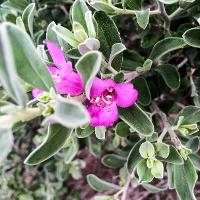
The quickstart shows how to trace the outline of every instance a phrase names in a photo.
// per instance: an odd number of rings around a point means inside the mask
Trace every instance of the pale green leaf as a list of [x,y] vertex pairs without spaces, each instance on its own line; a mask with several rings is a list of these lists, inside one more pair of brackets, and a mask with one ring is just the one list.
[[71,132],[71,130],[64,127],[58,124],[54,124],[49,126],[47,135],[45,139],[41,145],[40,145],[30,154],[29,155],[24,162],[25,164],[30,165],[36,165],[48,159],[54,155],[61,149],[62,149]]
[[96,51],[91,51],[82,56],[78,62],[76,63],[75,67],[78,72],[80,75],[84,85],[85,89],[85,93],[87,98],[90,99],[90,91],[93,81],[93,80],[99,71],[101,66],[102,55],[100,52]]

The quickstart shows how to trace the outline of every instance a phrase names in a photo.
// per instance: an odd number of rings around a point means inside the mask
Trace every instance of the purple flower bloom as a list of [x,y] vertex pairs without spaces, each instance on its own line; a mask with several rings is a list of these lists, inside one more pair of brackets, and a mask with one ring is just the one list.
[[[72,64],[70,61],[66,61],[65,58],[64,53],[60,48],[59,46],[54,43],[50,41],[45,41],[45,43],[52,58],[54,65],[55,66],[48,66],[48,69],[53,78],[56,87],[56,91],[60,94],[69,94],[73,96],[77,96],[83,93],[83,86],[79,74],[73,71]],[[42,93],[42,90],[38,89],[34,89],[32,93],[33,97],[37,97],[37,95]]]
[[134,89],[133,84],[129,83],[122,83],[118,84],[116,83],[112,80],[111,79],[107,80],[102,80],[98,78],[95,78],[92,86],[90,95],[91,97],[90,101],[88,100],[86,104],[88,107],[88,111],[91,117],[91,125],[94,126],[106,126],[104,127],[112,126],[119,116],[117,107],[126,108],[131,106],[136,102],[138,95],[138,93],[136,89]]

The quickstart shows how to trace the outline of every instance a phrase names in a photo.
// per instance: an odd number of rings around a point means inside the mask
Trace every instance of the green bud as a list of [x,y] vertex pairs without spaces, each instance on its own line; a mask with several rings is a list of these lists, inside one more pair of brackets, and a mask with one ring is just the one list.
[[181,128],[185,128],[190,130],[194,130],[197,129],[197,124],[191,124],[187,125],[181,125]]
[[45,109],[42,113],[43,116],[46,117],[50,115],[54,112],[54,110],[51,105],[48,104]]
[[192,150],[187,148],[184,146],[179,150],[179,151],[181,155],[183,158],[183,159],[187,160],[188,155],[192,152]]
[[48,103],[51,99],[49,93],[45,92],[42,93],[37,96],[37,100],[42,103]]
[[154,164],[155,159],[153,158],[148,158],[147,161],[147,166],[148,168],[152,168]]
[[32,85],[31,85],[27,83],[24,84],[26,92],[29,92],[33,90],[33,89]]
[[74,37],[75,35],[76,40],[80,42],[84,42],[88,37],[87,33],[86,32],[81,24],[77,22],[74,22],[73,25]]
[[186,135],[190,135],[197,132],[198,131],[198,127],[197,124],[190,124],[186,125],[180,125],[177,129],[181,134]]

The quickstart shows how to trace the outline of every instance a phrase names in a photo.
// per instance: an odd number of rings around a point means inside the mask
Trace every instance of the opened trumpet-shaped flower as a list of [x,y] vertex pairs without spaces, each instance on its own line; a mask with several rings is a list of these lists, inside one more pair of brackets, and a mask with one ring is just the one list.
[[[55,84],[56,90],[59,94],[69,94],[72,96],[77,96],[83,93],[83,86],[79,74],[73,71],[72,64],[70,61],[66,61],[65,58],[64,53],[60,48],[59,46],[54,43],[50,41],[45,41],[45,42],[54,64],[54,66],[52,66],[48,65],[48,69],[53,78]],[[36,97],[43,92],[43,91],[39,89],[35,89],[32,93],[33,97]]]
[[98,78],[95,78],[90,93],[91,99],[87,101],[86,105],[88,106],[88,111],[91,117],[91,125],[94,126],[112,126],[119,116],[117,107],[126,108],[131,106],[136,102],[138,95],[138,93],[136,89],[134,89],[133,84],[129,83],[122,83],[118,84],[116,83],[112,80],[111,79],[107,80],[102,80]]

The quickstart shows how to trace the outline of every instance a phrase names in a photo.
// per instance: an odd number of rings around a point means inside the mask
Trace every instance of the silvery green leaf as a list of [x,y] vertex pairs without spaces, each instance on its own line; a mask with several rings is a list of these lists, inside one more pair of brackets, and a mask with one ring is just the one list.
[[92,174],[88,174],[90,175],[87,175],[87,181],[90,186],[90,187],[96,191],[100,191],[103,192],[101,191],[112,190],[110,189],[115,190],[120,190],[121,187],[117,185],[107,182],[102,180],[96,176]]
[[47,62],[49,61],[48,57],[46,53],[44,45],[38,45],[37,48],[37,52],[41,58],[42,59]]
[[81,24],[77,22],[73,22],[73,28],[74,36],[76,39],[77,40],[80,42],[81,42],[85,41],[88,37],[88,36],[85,30],[84,29],[84,28]]
[[[152,119],[136,104],[131,107],[132,108],[126,109],[119,109],[119,115],[122,120],[126,123],[134,130],[142,135],[146,136],[150,136],[153,134],[154,130],[154,126],[152,122]],[[142,122],[144,123],[141,123]]]
[[28,100],[26,93],[26,92],[21,85],[20,80],[19,80],[16,68],[16,64],[17,64],[14,59],[13,51],[12,50],[12,44],[10,40],[8,31],[5,23],[1,26],[0,39],[0,77],[1,83],[6,91],[7,91],[9,95],[16,103],[20,105],[25,106]]
[[125,49],[126,51],[126,48],[124,44],[120,43],[117,43],[113,44],[109,60],[108,64],[111,66],[112,66],[112,62],[116,56],[123,52]]
[[139,162],[143,159],[140,154],[139,151],[140,146],[144,141],[145,140],[141,140],[137,142],[132,148],[129,153],[127,160],[127,167],[129,174],[132,174],[135,170]]
[[[97,37],[100,42],[100,50],[106,58],[108,61],[111,53],[112,47],[115,43],[120,43],[122,42],[121,39],[118,29],[115,23],[112,18],[102,11],[97,11],[96,13],[95,11],[94,17],[97,23]],[[121,52],[112,62],[112,67],[116,69],[116,70],[120,70],[122,64],[123,58],[122,59],[122,54]]]
[[86,12],[89,11],[89,10],[84,0],[75,0],[75,2],[73,4],[71,10],[72,8],[72,18],[73,22],[77,22],[81,24],[84,28],[87,33],[87,27],[85,17]]
[[79,145],[77,139],[77,137],[76,139],[73,135],[70,139],[69,137],[68,140],[72,140],[70,141],[72,142],[67,145],[67,149],[65,151],[64,160],[65,164],[70,164],[72,160],[73,160],[77,153],[79,149]]
[[72,32],[70,31],[66,28],[59,25],[55,25],[53,28],[53,29],[57,35],[57,36],[61,38],[68,43],[73,47],[78,47],[79,42],[76,39]]
[[200,48],[200,38],[199,40],[200,28],[198,27],[194,27],[196,28],[192,28],[188,30],[183,34],[183,38],[186,43],[191,46],[196,48]]
[[87,127],[83,129],[84,128],[77,128],[76,131],[76,136],[79,138],[84,138],[88,137],[93,133],[95,132],[95,128],[89,125]]
[[143,29],[146,29],[147,25],[148,27],[150,13],[150,9],[146,9],[148,10],[135,11],[135,13],[138,25]]
[[177,118],[175,123],[177,123],[179,118],[182,116],[184,117],[181,122],[181,124],[189,125],[190,124],[195,124],[199,122],[200,120],[200,108],[196,106],[187,106],[185,107],[178,113]]
[[156,178],[160,178],[159,179],[163,178],[164,167],[162,162],[157,160],[155,161],[154,162],[152,169],[151,167],[151,171],[152,175]]
[[95,127],[95,134],[98,139],[103,140],[105,139],[106,129],[106,127],[102,126],[97,126],[99,127]]
[[71,130],[62,126],[58,124],[53,124],[48,127],[48,132],[46,137],[42,144],[40,145],[30,154],[29,155],[24,162],[25,164],[30,165],[35,165],[45,161],[54,155],[61,149],[62,149],[71,132]]
[[46,35],[46,39],[51,41],[57,44],[59,43],[58,40],[56,32],[53,30],[53,27],[57,25],[56,24],[53,20],[48,26],[47,28]]
[[45,119],[43,123],[45,125],[54,123],[58,123],[68,128],[77,128],[86,124],[90,122],[90,118],[88,113],[86,109],[80,102],[72,100],[66,99],[61,97],[56,100],[55,110],[54,114],[53,114]]
[[115,154],[107,154],[103,156],[101,160],[101,161],[105,166],[110,168],[114,168],[114,169],[123,167],[126,161],[126,158],[123,157]]
[[142,72],[146,72],[150,70],[152,66],[153,62],[151,59],[147,59],[143,64],[143,66],[142,67],[138,67],[137,66],[136,71],[140,73]]
[[157,156],[164,158],[167,158],[168,157],[170,152],[169,145],[164,143],[155,143],[154,145],[156,153],[156,157]]
[[196,200],[196,198],[193,192],[194,188],[196,182],[198,177],[195,169],[193,164],[190,159],[189,157],[188,159],[184,161],[184,164],[180,165],[175,165],[174,168],[174,178],[175,188],[177,192],[180,199],[183,200]]
[[16,18],[16,25],[24,31],[26,32],[26,29],[23,21],[21,17],[20,16]]
[[158,0],[161,2],[165,4],[173,4],[179,2],[179,0]]
[[132,10],[141,10],[141,8],[142,0],[123,0],[122,2],[124,7],[127,8],[127,7],[131,9]]
[[106,13],[114,13],[115,11],[114,7],[111,5],[110,5],[107,3],[99,1],[91,1],[90,4],[92,7],[98,11],[104,11]]
[[49,89],[54,87],[54,84],[51,76],[45,64],[42,60],[38,54],[34,45],[28,34],[21,30],[20,28],[13,24],[9,23],[3,23],[1,27],[1,33],[4,29],[7,36],[7,41],[9,41],[12,52],[13,58],[14,56],[14,61],[18,74],[21,79],[37,88],[47,91],[49,91]]
[[162,40],[161,40],[155,44],[150,54],[149,59],[154,60],[152,61],[157,61],[163,56],[175,50],[184,48],[186,45],[185,40],[184,42],[183,38],[177,37],[169,37]]
[[33,36],[33,20],[36,9],[35,8],[35,3],[32,3],[28,5],[24,11],[22,17],[23,21],[25,25],[26,29],[27,30],[29,31],[32,38],[33,38],[34,34]]
[[137,166],[137,173],[139,177],[139,182],[143,183],[147,182],[151,182],[153,179],[154,178],[151,172],[151,169],[148,168],[146,164],[146,160],[141,160]]
[[178,89],[180,85],[180,75],[177,69],[174,65],[168,64],[162,64],[164,65],[159,65],[157,69],[156,70],[162,77],[168,87],[174,90]]
[[75,67],[79,74],[80,74],[82,81],[84,85],[86,97],[89,99],[90,99],[90,91],[93,81],[93,80],[99,71],[101,66],[102,56],[102,55],[100,52],[96,51],[91,51],[82,56],[76,64]]
[[150,158],[154,157],[155,153],[155,150],[153,144],[149,143],[151,142],[145,141],[147,142],[142,143],[139,149],[140,154],[143,158],[147,158],[150,157]]
[[140,77],[135,78],[133,81],[134,86],[138,91],[139,96],[138,97],[138,101],[141,105],[146,106],[150,104],[151,102],[151,94],[148,83],[145,78],[144,78],[140,76]]
[[85,19],[87,27],[88,33],[89,38],[96,38],[96,32],[93,20],[92,12],[91,11],[87,11],[85,14]]
[[4,129],[0,128],[0,163],[5,159],[10,151],[11,151],[13,143],[14,138],[13,137],[12,131],[9,129]]

